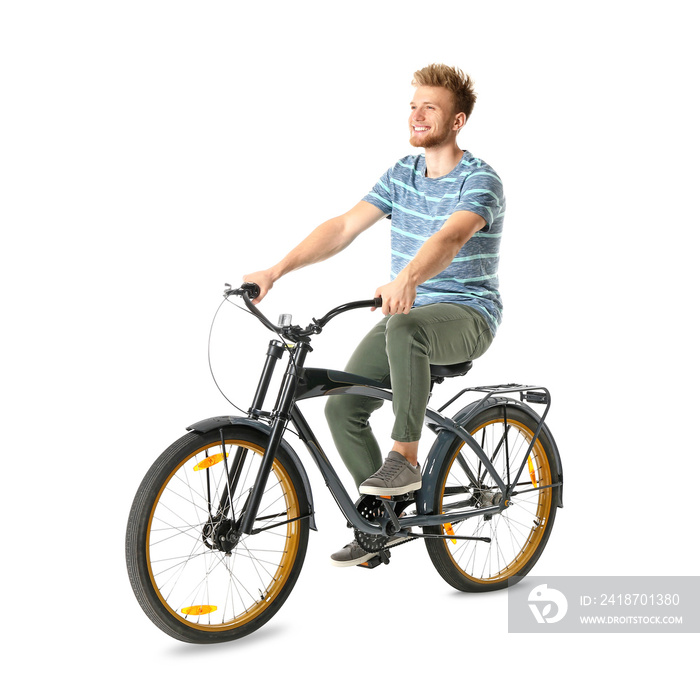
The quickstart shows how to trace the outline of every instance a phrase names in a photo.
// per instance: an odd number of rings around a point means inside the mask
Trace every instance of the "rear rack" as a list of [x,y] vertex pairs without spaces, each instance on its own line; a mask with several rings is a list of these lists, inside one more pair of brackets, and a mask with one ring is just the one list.
[[523,385],[512,383],[509,384],[473,387],[469,387],[462,390],[441,407],[437,411],[441,412],[464,394],[468,392],[477,392],[486,394],[481,401],[483,403],[492,396],[497,394],[520,393],[520,400],[531,403],[546,404],[547,408],[542,418],[547,414],[551,401],[551,397],[548,390],[545,387],[532,385]]

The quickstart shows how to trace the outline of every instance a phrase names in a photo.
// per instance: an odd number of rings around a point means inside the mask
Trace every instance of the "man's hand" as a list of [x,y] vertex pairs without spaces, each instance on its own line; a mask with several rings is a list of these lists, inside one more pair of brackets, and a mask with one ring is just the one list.
[[382,297],[382,312],[384,315],[407,314],[409,313],[416,297],[416,288],[415,284],[407,279],[401,272],[396,279],[390,283],[380,287],[375,292],[375,297]]
[[254,304],[258,304],[272,288],[276,278],[272,268],[265,270],[252,273],[243,276],[243,283],[254,283],[258,285],[260,289],[260,293],[258,297],[251,302]]

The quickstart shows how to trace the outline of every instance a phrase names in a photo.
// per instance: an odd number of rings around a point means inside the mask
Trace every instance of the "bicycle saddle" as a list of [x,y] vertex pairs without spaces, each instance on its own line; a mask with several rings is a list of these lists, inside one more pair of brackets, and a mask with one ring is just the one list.
[[472,367],[473,361],[467,361],[465,362],[449,365],[435,365],[431,364],[430,367],[431,378],[438,379],[465,375]]

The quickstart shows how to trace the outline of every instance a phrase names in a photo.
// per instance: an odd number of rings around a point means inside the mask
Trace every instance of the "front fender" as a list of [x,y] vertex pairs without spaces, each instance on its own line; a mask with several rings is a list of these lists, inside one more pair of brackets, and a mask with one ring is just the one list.
[[[225,416],[218,416],[202,420],[189,426],[187,430],[202,434],[206,433],[212,430],[230,426],[241,425],[253,428],[269,436],[271,431],[269,425],[261,421],[243,417]],[[312,530],[317,530],[315,519],[313,496],[307,473],[301,461],[295,451],[286,440],[282,438],[280,445],[283,451],[293,462],[303,484],[309,504],[308,510],[310,515],[309,526]]]

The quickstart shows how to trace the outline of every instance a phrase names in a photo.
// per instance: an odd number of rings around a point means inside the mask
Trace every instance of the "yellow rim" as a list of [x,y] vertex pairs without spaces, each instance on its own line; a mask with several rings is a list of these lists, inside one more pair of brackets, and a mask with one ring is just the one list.
[[[174,469],[160,489],[150,514],[146,536],[146,557],[149,574],[153,588],[161,602],[174,618],[194,629],[205,631],[222,631],[234,629],[244,625],[261,615],[276,598],[289,578],[299,548],[301,533],[299,522],[295,521],[274,529],[283,538],[284,546],[274,573],[267,560],[257,572],[265,574],[254,588],[246,588],[245,584],[236,583],[236,575],[230,567],[231,590],[245,591],[255,589],[260,596],[241,612],[220,623],[204,623],[184,618],[180,612],[198,619],[217,610],[219,603],[206,601],[187,607],[173,606],[165,598],[158,585],[151,560],[151,546],[159,537],[152,535],[154,518],[164,492],[177,473],[183,470],[193,472],[201,466],[206,469],[206,464],[191,465],[191,459],[211,448],[222,446],[219,441],[201,447],[187,457]],[[276,459],[271,470],[277,480],[287,516],[279,517],[278,522],[299,517],[298,501],[291,479],[281,463]],[[261,457],[264,452],[263,448],[247,441],[226,439],[224,444],[233,451],[241,447],[249,450]],[[245,542],[255,540],[256,536],[246,536]],[[261,586],[270,577],[264,592]],[[217,556],[224,553],[213,550],[212,555]],[[271,487],[268,480],[266,495]],[[228,457],[234,455],[227,450]]]

